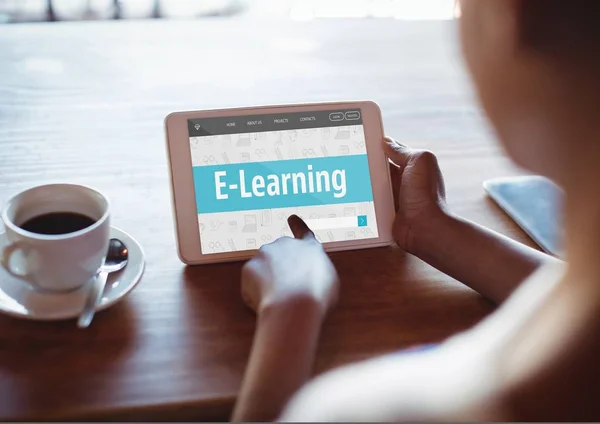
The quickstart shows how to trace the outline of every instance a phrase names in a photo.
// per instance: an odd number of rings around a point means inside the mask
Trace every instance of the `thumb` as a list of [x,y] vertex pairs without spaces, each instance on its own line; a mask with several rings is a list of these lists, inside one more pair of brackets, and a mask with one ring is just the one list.
[[310,239],[310,238],[314,239],[315,237],[313,232],[301,218],[296,215],[291,215],[288,219],[288,224],[295,238],[300,239]]
[[396,165],[401,167],[405,167],[409,161],[411,154],[411,149],[389,137],[384,137],[383,145],[386,156]]
[[390,159],[389,163],[390,175],[392,185],[392,189],[394,200],[394,210],[398,212],[399,206],[399,195],[401,186],[402,176],[402,170],[394,163]]

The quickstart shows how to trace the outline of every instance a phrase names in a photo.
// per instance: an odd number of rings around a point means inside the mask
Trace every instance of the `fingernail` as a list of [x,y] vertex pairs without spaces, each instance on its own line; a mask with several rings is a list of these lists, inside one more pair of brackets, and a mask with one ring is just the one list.
[[394,139],[394,142],[398,145],[403,147],[407,147],[406,145]]
[[408,147],[402,143],[391,137],[385,137],[386,141],[390,144],[399,146],[404,147]]

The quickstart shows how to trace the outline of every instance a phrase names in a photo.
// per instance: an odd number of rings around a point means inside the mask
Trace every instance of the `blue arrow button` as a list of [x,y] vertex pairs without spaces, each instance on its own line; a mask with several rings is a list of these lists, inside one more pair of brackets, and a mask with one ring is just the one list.
[[358,216],[358,227],[365,227],[368,225],[367,222],[367,216],[363,215],[362,216]]

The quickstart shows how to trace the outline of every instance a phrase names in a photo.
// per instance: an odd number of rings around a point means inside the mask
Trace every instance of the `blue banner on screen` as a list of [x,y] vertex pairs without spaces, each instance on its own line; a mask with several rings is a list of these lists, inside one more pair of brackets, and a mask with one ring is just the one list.
[[251,210],[352,203],[373,201],[367,154],[357,155],[232,164],[208,166],[197,166],[193,168],[193,174],[198,214]]

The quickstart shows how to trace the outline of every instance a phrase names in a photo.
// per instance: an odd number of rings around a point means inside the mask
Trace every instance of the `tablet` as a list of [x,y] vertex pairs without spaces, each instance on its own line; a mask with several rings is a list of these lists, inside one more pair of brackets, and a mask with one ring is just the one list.
[[286,220],[293,213],[303,218],[327,251],[371,248],[392,244],[393,199],[388,163],[382,148],[383,130],[380,108],[374,103],[369,101],[255,107],[171,113],[165,120],[166,141],[171,180],[171,190],[179,256],[184,263],[191,265],[249,259],[262,246],[284,236],[292,236]]

